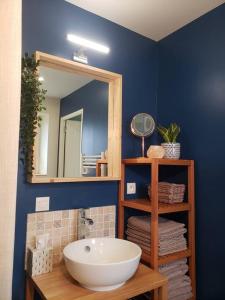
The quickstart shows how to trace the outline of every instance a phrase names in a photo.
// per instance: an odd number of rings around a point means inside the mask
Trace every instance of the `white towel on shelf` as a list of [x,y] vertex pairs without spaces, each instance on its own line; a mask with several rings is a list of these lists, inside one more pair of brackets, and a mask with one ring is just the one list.
[[[165,248],[159,248],[159,256],[162,256],[177,252],[182,251],[187,249],[187,244],[182,242],[183,243],[177,243],[176,245],[167,247]],[[127,236],[127,240],[128,240],[139,245],[141,247],[143,251],[149,254],[150,254],[150,245],[145,243],[142,243],[142,241],[135,239],[129,236]]]
[[[189,299],[192,295],[192,290],[190,277],[187,275],[188,271],[187,259],[185,258],[166,264],[159,266],[159,272],[168,277],[168,292],[169,296],[168,300],[184,300]],[[185,224],[177,222],[167,219],[159,217],[158,232],[159,243],[158,244],[158,255],[163,256],[181,251],[187,249],[187,241],[184,235],[187,231]],[[150,254],[151,248],[151,221],[150,216],[136,216],[128,218],[127,230],[126,232],[128,240],[133,242],[139,245],[145,253]]]
[[180,288],[181,287],[185,287],[190,286],[191,282],[190,278],[188,276],[184,275],[185,276],[179,276],[181,277],[174,279],[176,280],[169,280],[168,285],[168,289],[169,291]]
[[167,264],[161,265],[159,267],[159,272],[163,273],[162,274],[170,272],[173,272],[174,268],[187,266],[187,259],[185,258],[180,260],[174,261],[172,262]]
[[161,272],[165,270],[166,271],[172,268],[174,267],[172,266],[176,266],[185,265],[187,264],[187,258],[182,258],[184,259],[181,259],[174,261],[170,263],[160,265],[159,267],[159,271]]
[[[176,239],[160,240],[159,241],[159,248],[163,249],[164,248],[174,247],[175,246],[179,244],[184,243],[186,244],[186,240],[183,235],[178,236],[180,237],[176,237]],[[140,242],[146,245],[146,246],[150,246],[151,244],[151,240],[143,237],[131,234],[127,231],[126,232],[127,236],[128,236],[138,243],[139,242]]]
[[168,297],[170,298],[179,296],[188,294],[192,292],[191,286],[190,285],[188,286],[183,287],[175,289],[174,289],[168,293]]
[[192,292],[191,281],[190,276],[186,275],[188,271],[187,258],[185,258],[166,264],[160,265],[159,268],[159,272],[168,277],[168,300],[187,300],[191,298],[192,296]]
[[185,294],[173,297],[168,298],[168,300],[187,300],[191,299],[193,295],[192,292],[188,292],[190,293],[185,293]]
[[167,276],[168,280],[169,279],[179,276],[177,275],[185,275],[188,271],[188,266],[186,265],[181,265],[179,266],[175,266],[171,269],[160,273],[164,274],[163,275]]
[[[164,234],[160,233],[159,238],[160,241],[162,241],[170,239],[178,239],[179,237],[187,232],[187,230],[186,228],[182,228],[169,234]],[[127,228],[126,234],[135,236],[142,237],[148,240],[150,240],[150,233],[138,230],[128,225]]]
[[177,280],[183,276],[188,272],[188,266],[185,266],[185,267],[178,269],[173,270],[175,271],[168,273],[170,274],[164,274],[168,279],[168,280],[172,282],[173,281]]
[[[185,227],[185,224],[177,222],[160,217],[159,218],[159,235],[161,235],[173,233],[177,231],[177,230]],[[133,216],[128,219],[128,225],[133,227],[137,229],[142,231],[149,232],[150,234],[151,226],[150,216]]]
[[[163,256],[180,251],[187,250],[187,242],[184,236],[186,232],[185,224],[173,221],[159,217],[159,241],[158,250],[159,256]],[[149,254],[151,246],[151,240],[150,236],[151,224],[150,216],[136,216],[128,218],[128,224],[126,233],[128,240],[137,244],[141,247],[143,251]]]

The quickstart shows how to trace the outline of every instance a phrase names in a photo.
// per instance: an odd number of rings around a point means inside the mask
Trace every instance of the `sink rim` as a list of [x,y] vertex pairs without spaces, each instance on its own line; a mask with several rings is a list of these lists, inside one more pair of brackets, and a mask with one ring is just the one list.
[[[133,261],[142,255],[142,249],[136,244],[127,240],[117,238],[103,237],[98,237],[96,238],[91,238],[79,240],[70,243],[63,249],[63,253],[64,259],[68,259],[74,262],[85,265],[94,266],[107,266],[118,265],[126,263]],[[85,242],[85,241],[89,242],[94,240],[115,240],[124,242],[127,244],[128,244],[137,249],[137,254],[131,258],[122,260],[117,262],[110,262],[106,263],[96,262],[88,262],[88,263],[81,261],[76,257],[76,260],[70,256],[65,253],[69,247],[71,247],[72,244],[78,243],[82,241]]]

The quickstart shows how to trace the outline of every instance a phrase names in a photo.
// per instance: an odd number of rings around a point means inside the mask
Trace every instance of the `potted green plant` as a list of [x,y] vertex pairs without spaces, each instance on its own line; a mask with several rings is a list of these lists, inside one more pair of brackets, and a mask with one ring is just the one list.
[[39,79],[38,69],[39,63],[35,58],[34,54],[30,56],[26,52],[22,60],[21,85],[21,103],[20,126],[20,140],[21,160],[24,164],[25,169],[27,175],[32,175],[34,169],[33,162],[33,152],[35,137],[37,134],[37,130],[40,126],[41,120],[39,113],[45,109],[43,103],[45,99],[45,95],[47,91],[42,88],[42,84]]
[[171,123],[168,128],[164,127],[160,125],[157,128],[158,131],[164,141],[165,142],[160,145],[164,148],[165,152],[164,158],[175,159],[179,159],[180,157],[180,143],[177,143],[177,139],[180,133],[180,126],[179,126],[175,123]]

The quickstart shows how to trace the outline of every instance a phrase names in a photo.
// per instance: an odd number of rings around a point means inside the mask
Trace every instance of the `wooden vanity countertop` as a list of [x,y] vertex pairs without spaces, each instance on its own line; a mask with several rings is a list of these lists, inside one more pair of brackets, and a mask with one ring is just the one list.
[[112,291],[104,292],[98,292],[89,290],[82,287],[69,275],[64,265],[61,265],[54,268],[53,272],[33,277],[27,276],[27,295],[26,300],[33,300],[34,296],[34,289],[38,292],[43,299],[48,300],[107,300],[124,300],[144,293],[155,289],[159,289],[159,299],[163,300],[167,300],[167,281],[166,277],[140,263],[136,274],[121,287]]

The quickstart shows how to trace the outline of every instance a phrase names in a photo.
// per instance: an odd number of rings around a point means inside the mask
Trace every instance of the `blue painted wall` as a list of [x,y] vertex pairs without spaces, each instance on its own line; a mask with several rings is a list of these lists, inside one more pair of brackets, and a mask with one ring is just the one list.
[[[93,51],[87,52],[90,65],[123,74],[123,138],[122,142],[123,156],[129,157],[140,155],[140,140],[130,135],[129,124],[134,114],[141,112],[147,112],[156,117],[156,100],[158,65],[158,59],[157,44],[150,40],[115,24],[61,0],[23,0],[23,52],[27,51],[31,53],[38,50],[69,59],[71,59],[74,51],[74,46],[66,40],[66,34],[70,32],[84,36],[108,45],[111,50],[109,55],[103,55]],[[46,184],[31,185],[25,182],[22,165],[19,163],[16,224],[14,268],[13,287],[13,300],[24,300],[24,259],[26,224],[26,214],[35,211],[35,196],[50,196],[50,209],[52,210],[117,204],[117,182],[88,183]],[[148,139],[147,144],[153,141],[153,139]]]
[[63,116],[81,109],[83,109],[83,121],[82,144],[82,153],[86,155],[99,155],[107,149],[108,133],[108,83],[106,83],[94,80],[78,90],[69,95],[61,100],[60,105],[60,115]]
[[[74,50],[74,46],[66,41],[66,34],[70,32],[79,34],[109,45],[111,52],[106,56],[91,51],[87,53],[91,65],[123,74],[123,134],[122,145],[123,157],[128,157],[140,155],[140,141],[129,133],[129,126],[132,116],[136,113],[144,111],[150,113],[156,118],[158,108],[158,120],[164,124],[175,121],[181,124],[182,128],[181,140],[183,157],[196,159],[197,256],[198,300],[225,300],[225,291],[223,287],[223,278],[225,245],[223,239],[225,223],[224,216],[225,211],[223,181],[225,177],[225,165],[221,156],[225,144],[223,130],[225,126],[225,37],[225,4],[161,41],[159,44],[106,20],[60,0],[55,0],[53,6],[51,0],[23,0],[23,51],[31,52],[38,50],[70,59]],[[24,285],[24,257],[26,222],[27,213],[34,212],[35,196],[51,196],[51,210],[104,205],[117,203],[117,182],[31,185],[24,181],[23,167],[19,163],[16,231],[13,291],[13,300],[20,300],[24,299],[23,289]],[[155,136],[146,143],[155,142]],[[158,71],[158,61],[160,65]],[[156,97],[158,102],[156,107]]]
[[225,171],[225,161],[223,156],[225,144],[224,130],[225,126],[225,4],[159,42],[159,59],[160,63],[159,74],[158,105],[158,118],[162,124],[174,121],[181,124],[182,130],[181,140],[183,157],[196,159],[196,190],[197,252],[197,272],[198,300],[220,300],[225,299],[224,279],[225,253],[224,231],[225,225],[224,213],[225,209],[225,191],[224,187]]

